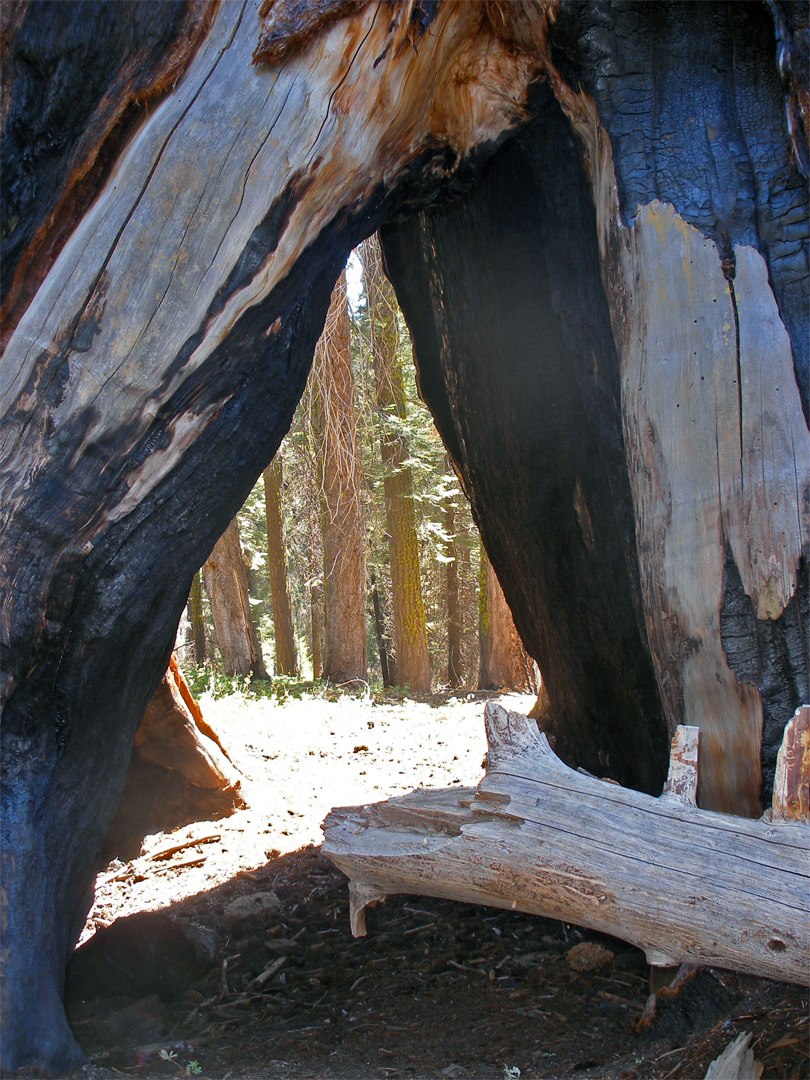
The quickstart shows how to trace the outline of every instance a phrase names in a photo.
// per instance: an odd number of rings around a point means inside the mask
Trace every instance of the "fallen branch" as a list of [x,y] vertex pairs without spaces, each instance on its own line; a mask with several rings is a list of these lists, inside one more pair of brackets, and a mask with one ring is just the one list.
[[[629,941],[644,950],[651,964],[675,966],[683,961],[716,966],[803,984],[810,978],[810,933],[805,901],[810,890],[810,825],[785,811],[804,797],[801,790],[779,789],[780,821],[750,820],[697,809],[697,730],[680,728],[673,742],[673,761],[665,793],[657,798],[579,774],[561,763],[531,720],[490,703],[485,712],[489,748],[487,774],[476,789],[421,790],[378,804],[332,810],[325,822],[323,852],[350,878],[351,922],[354,935],[365,935],[365,908],[393,894],[421,894],[509,908],[571,922]],[[785,739],[795,757],[796,731],[807,717],[800,709]],[[795,767],[782,773],[804,778],[806,771]]]
[[185,842],[157,852],[150,856],[151,861],[159,861],[168,859],[179,852],[198,845],[216,842],[221,839],[220,833],[207,836],[195,839],[191,839]]

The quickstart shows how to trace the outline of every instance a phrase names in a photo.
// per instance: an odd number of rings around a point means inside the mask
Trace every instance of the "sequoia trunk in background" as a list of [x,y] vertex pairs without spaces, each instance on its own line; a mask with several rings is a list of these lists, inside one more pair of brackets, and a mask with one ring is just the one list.
[[204,577],[225,672],[230,675],[251,675],[261,679],[268,678],[251,609],[246,566],[241,545],[237,522],[235,518],[217,542],[211,554],[204,564]]
[[535,661],[529,656],[524,648],[502,589],[491,564],[482,549],[482,579],[486,578],[486,618],[487,630],[481,639],[481,660],[479,674],[479,689],[502,689],[537,694],[540,688],[539,674]]
[[395,654],[393,680],[397,685],[409,687],[412,692],[429,692],[431,683],[425,611],[423,602],[413,496],[413,476],[407,463],[408,451],[402,427],[406,417],[405,391],[398,349],[397,303],[390,284],[384,276],[378,238],[374,235],[365,242],[362,249],[362,260],[368,300],[381,455],[383,465],[387,528],[391,572]]
[[312,379],[313,419],[320,454],[324,571],[324,623],[323,676],[339,683],[367,678],[367,656],[365,583],[366,579],[365,528],[361,495],[362,477],[357,438],[346,279],[344,270],[334,290],[323,334],[316,350]]
[[[20,239],[2,273],[10,336],[0,367],[0,529],[2,533],[2,892],[2,1071],[38,1065],[63,1074],[83,1060],[61,1007],[65,963],[83,921],[97,853],[122,789],[136,729],[165,669],[192,578],[276,451],[301,394],[335,280],[350,250],[386,221],[386,260],[413,331],[422,388],[456,464],[522,638],[544,673],[543,721],[566,760],[658,794],[668,759],[668,733],[678,722],[702,727],[701,805],[740,814],[758,813],[785,723],[808,697],[810,438],[808,431],[808,261],[806,6],[798,3],[540,3],[304,5],[278,0],[259,18],[248,2],[187,6],[142,3],[15,5],[3,43],[3,237]],[[133,70],[148,89],[131,93]]]
[[273,462],[264,472],[266,518],[267,528],[268,568],[271,588],[275,639],[275,666],[277,674],[294,675],[298,673],[298,656],[292,614],[285,540],[282,498],[283,484],[283,467],[281,455],[277,454]]

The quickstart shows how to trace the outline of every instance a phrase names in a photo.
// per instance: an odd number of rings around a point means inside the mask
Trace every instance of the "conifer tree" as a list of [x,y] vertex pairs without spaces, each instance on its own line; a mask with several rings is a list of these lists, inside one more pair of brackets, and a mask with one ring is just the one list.
[[365,530],[362,500],[362,478],[358,451],[348,305],[344,270],[334,290],[323,333],[316,349],[312,379],[312,421],[317,440],[321,473],[325,625],[323,649],[323,676],[338,682],[367,679],[367,646],[365,616],[366,567],[365,554]]
[[298,673],[298,660],[289,585],[282,500],[283,480],[283,466],[280,450],[271,464],[264,472],[266,522],[267,530],[268,572],[272,597],[275,644],[275,666],[277,674],[294,675]]
[[514,623],[512,615],[495,572],[481,545],[481,570],[482,596],[479,610],[484,614],[481,631],[481,662],[479,678],[479,689],[502,689],[538,693],[540,686],[540,677],[536,663],[526,652]]
[[396,684],[407,686],[414,692],[429,692],[431,681],[427,634],[414,506],[414,489],[412,471],[408,464],[408,450],[404,422],[406,418],[405,392],[399,350],[398,310],[392,287],[384,275],[379,240],[375,235],[362,245],[362,261],[368,302],[380,445],[383,467],[388,540],[390,556],[394,625]]
[[225,672],[231,675],[250,675],[264,679],[268,678],[251,610],[246,567],[241,545],[237,521],[234,519],[216,544],[204,567],[204,577]]

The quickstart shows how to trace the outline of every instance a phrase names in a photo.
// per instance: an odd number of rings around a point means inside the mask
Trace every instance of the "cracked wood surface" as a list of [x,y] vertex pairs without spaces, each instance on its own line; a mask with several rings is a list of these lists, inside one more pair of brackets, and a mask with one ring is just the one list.
[[546,739],[527,718],[490,703],[486,709],[488,751],[487,774],[476,789],[417,792],[376,805],[336,809],[325,819],[323,852],[351,878],[353,933],[365,933],[363,907],[394,893],[415,893],[511,908],[582,925],[624,939],[643,949],[653,965],[697,962],[799,983],[810,977],[810,932],[806,917],[806,898],[810,880],[810,822],[781,824],[731,817],[695,808],[669,794],[657,799],[572,771],[553,754]]
[[733,670],[721,627],[728,588],[728,552],[753,606],[754,620],[778,622],[796,596],[798,577],[810,546],[810,434],[803,412],[791,341],[780,314],[763,254],[748,245],[729,244],[723,257],[716,243],[687,221],[672,205],[655,199],[637,207],[632,226],[622,219],[612,143],[590,95],[573,92],[549,64],[548,71],[561,104],[581,138],[594,196],[603,275],[621,367],[623,426],[634,505],[644,616],[661,700],[671,733],[679,723],[701,728],[703,752],[699,801],[704,808],[754,817],[761,813],[763,702],[756,678]]

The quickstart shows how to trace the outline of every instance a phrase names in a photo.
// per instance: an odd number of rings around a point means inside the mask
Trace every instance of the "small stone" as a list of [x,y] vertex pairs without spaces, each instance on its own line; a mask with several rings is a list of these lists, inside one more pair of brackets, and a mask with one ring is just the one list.
[[566,954],[569,965],[575,971],[585,972],[598,970],[612,961],[614,957],[614,953],[602,945],[586,941],[575,946]]
[[222,924],[230,928],[251,926],[262,927],[267,926],[280,907],[280,900],[274,892],[257,892],[239,897],[227,905],[223,914]]

